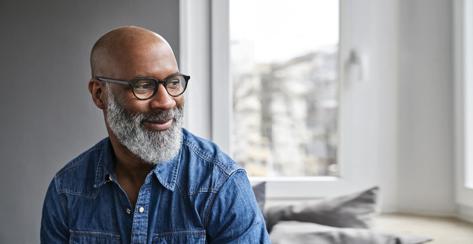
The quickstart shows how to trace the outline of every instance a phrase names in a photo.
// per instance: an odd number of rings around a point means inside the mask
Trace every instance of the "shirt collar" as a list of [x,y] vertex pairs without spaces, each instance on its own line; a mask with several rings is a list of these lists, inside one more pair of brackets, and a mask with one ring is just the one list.
[[181,147],[177,155],[170,160],[158,163],[154,169],[153,172],[156,176],[158,180],[163,186],[171,191],[174,191],[178,176],[179,171],[180,161],[182,150],[182,145],[181,143]]
[[98,145],[99,149],[98,150],[98,157],[96,167],[95,179],[94,183],[94,187],[97,188],[101,186],[110,181],[114,173],[114,156],[111,143],[108,137],[101,141]]
[[[96,168],[95,179],[94,187],[97,188],[112,180],[112,177],[114,177],[114,166],[115,158],[110,140],[106,138],[99,143],[99,150],[98,160]],[[182,152],[183,144],[181,140],[180,149],[176,156],[171,159],[170,160],[158,163],[154,168],[152,172],[156,176],[158,180],[163,186],[171,191],[174,191],[178,176],[179,170],[180,160]]]

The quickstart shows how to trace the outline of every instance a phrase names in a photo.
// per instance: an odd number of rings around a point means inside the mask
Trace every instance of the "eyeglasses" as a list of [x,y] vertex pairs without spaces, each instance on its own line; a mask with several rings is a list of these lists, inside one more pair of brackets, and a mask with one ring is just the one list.
[[149,99],[155,95],[158,89],[159,84],[162,83],[165,89],[170,96],[175,97],[179,96],[183,94],[187,86],[190,76],[178,73],[176,73],[168,77],[163,80],[159,80],[151,78],[136,78],[132,80],[121,80],[103,77],[99,76],[95,76],[95,79],[99,81],[120,84],[124,85],[128,85],[132,90],[135,97],[140,100],[145,100]]

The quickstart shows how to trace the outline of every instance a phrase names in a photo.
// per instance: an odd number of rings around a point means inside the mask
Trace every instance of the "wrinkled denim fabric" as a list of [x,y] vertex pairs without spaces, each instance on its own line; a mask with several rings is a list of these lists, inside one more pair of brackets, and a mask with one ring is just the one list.
[[90,149],[71,161],[55,175],[47,191],[43,207],[41,226],[41,243],[169,243],[270,243],[263,216],[257,204],[245,171],[211,142],[195,136],[183,128],[181,149],[173,159],[157,164],[147,176],[139,192],[136,205],[133,209],[127,196],[118,183],[114,172],[115,158],[109,138],[104,139]]

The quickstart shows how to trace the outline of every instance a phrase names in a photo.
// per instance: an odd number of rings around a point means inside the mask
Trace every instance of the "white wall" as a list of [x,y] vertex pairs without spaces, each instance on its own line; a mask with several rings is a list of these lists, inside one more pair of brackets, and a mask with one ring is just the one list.
[[438,0],[402,0],[400,4],[399,89],[399,187],[398,191],[399,211],[446,215],[453,214],[455,206],[454,201],[454,124],[453,89],[454,85],[453,76],[453,48],[452,1]]
[[358,169],[356,177],[361,180],[353,185],[358,187],[378,184],[381,188],[381,210],[385,212],[397,211],[421,214],[448,215],[455,215],[454,188],[454,152],[453,61],[452,2],[441,0],[387,0],[383,1],[357,0],[345,2],[349,15],[354,17],[345,21],[345,28],[349,29],[342,38],[344,51],[341,59],[346,58],[346,52],[353,48],[366,58],[366,65],[368,76],[364,81],[352,84],[344,83],[342,89],[342,116],[341,120],[342,148],[349,152],[342,152],[341,162],[355,164]]
[[388,212],[396,210],[398,181],[397,162],[398,110],[397,93],[398,71],[397,67],[398,53],[398,1],[356,0],[358,1],[346,1],[342,14],[346,20],[342,20],[342,62],[346,61],[349,50],[356,50],[364,60],[364,77],[363,81],[351,83],[345,76],[341,89],[341,106],[340,129],[341,137],[340,156],[341,168],[345,164],[348,169],[355,171],[351,185],[356,186],[357,190],[374,185],[381,186],[381,209]]
[[454,152],[453,61],[452,2],[441,0],[388,0],[382,1],[358,0],[347,2],[349,15],[356,16],[345,23],[350,30],[343,40],[349,48],[353,48],[366,57],[368,77],[365,81],[353,84],[344,84],[342,104],[350,113],[342,126],[350,127],[353,131],[348,131],[342,144],[351,146],[345,161],[359,165],[359,175],[364,177],[362,185],[376,184],[381,186],[382,202],[381,209],[386,212],[396,211],[440,215],[453,215],[455,211],[454,192]]
[[46,189],[56,171],[75,156],[95,143],[106,135],[102,116],[92,103],[87,90],[87,82],[90,77],[88,58],[91,47],[97,38],[106,31],[118,26],[131,24],[144,26],[157,31],[167,38],[178,56],[179,23],[178,0],[143,0],[139,1],[117,0],[97,0],[75,1],[54,0],[46,1],[2,0],[0,4],[0,28],[2,32],[0,40],[0,76],[2,87],[0,98],[1,117],[0,122],[0,195],[0,243],[39,243],[39,234],[41,210]]

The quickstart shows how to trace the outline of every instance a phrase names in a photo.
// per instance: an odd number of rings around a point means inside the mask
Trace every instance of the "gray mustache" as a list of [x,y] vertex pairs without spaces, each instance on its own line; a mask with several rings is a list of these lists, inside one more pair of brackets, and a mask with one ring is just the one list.
[[179,112],[177,109],[172,109],[174,110],[169,110],[165,111],[155,112],[147,114],[143,114],[142,122],[143,121],[157,121],[161,122],[163,121],[167,121],[176,117]]

